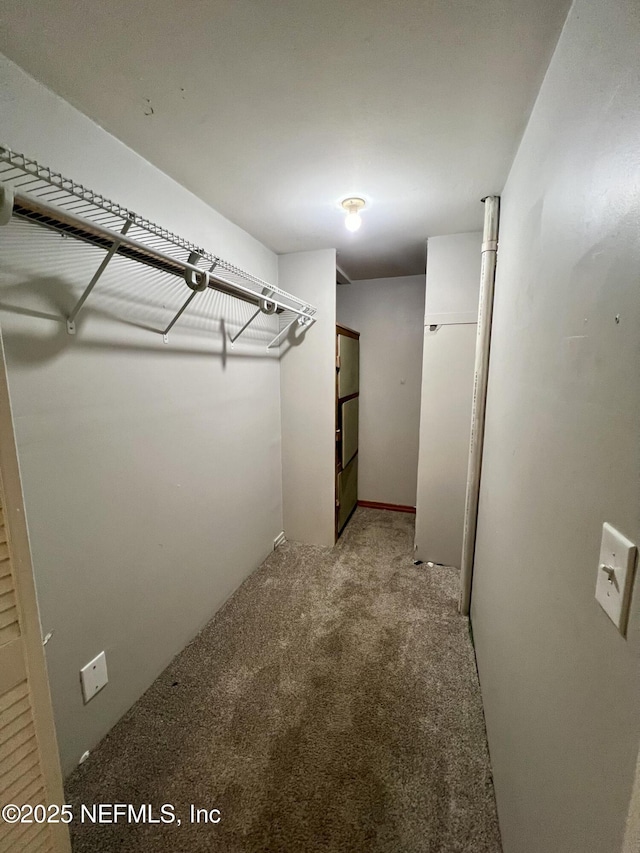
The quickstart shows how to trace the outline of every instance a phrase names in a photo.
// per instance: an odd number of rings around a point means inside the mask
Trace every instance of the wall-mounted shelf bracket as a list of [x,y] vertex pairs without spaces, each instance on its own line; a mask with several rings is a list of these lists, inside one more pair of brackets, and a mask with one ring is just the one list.
[[235,336],[230,336],[230,339],[232,346],[235,342],[251,324],[261,312],[261,308],[258,308],[236,334]]
[[12,187],[0,185],[0,226],[8,225],[11,220],[13,212],[14,200],[14,193]]
[[[76,326],[75,321],[82,307],[93,289],[121,244],[121,240],[115,239],[97,270],[70,314],[67,318],[66,324],[68,334],[75,335],[76,331]],[[132,219],[127,219],[119,233],[124,237],[132,224]]]
[[168,336],[169,332],[194,298],[198,293],[199,291],[194,289],[183,304],[174,317],[162,333],[163,337],[164,343],[168,343]]
[[[205,274],[198,279],[197,273],[196,275],[193,270],[185,270],[185,280],[188,286],[192,288],[192,292],[188,297],[166,328],[162,333],[164,343],[168,343],[168,336],[169,332],[197,294],[206,289],[209,285],[209,275],[216,267],[218,260],[217,258],[212,264],[208,271],[201,271]],[[188,263],[195,266],[202,257],[198,252],[193,252],[189,256]]]
[[229,335],[232,346],[260,314],[271,315],[277,312],[278,305],[270,297],[274,296],[273,291],[265,288],[263,291],[263,296],[259,299],[258,306],[258,310],[251,316],[234,336]]
[[267,350],[271,349],[277,344],[279,344],[282,339],[293,325],[297,322],[298,325],[306,329],[310,327],[315,322],[315,318],[303,315],[295,317],[289,322],[267,346]]

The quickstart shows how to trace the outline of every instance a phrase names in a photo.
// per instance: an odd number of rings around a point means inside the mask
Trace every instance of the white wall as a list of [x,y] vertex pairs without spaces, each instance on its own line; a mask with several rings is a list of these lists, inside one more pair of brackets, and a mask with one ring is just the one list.
[[358,499],[415,507],[416,497],[422,344],[422,319],[424,312],[424,276],[403,277],[357,281],[337,287],[337,317],[339,323],[360,332],[359,476]]
[[305,333],[295,324],[281,347],[282,475],[284,530],[288,539],[314,544],[332,546],[335,539],[335,392],[336,252],[332,249],[283,255],[278,258],[280,286],[307,300],[318,309],[317,322]]
[[[265,354],[275,319],[266,317],[233,351],[224,344],[224,329],[234,331],[252,307],[210,291],[179,321],[166,346],[159,332],[189,291],[176,280],[116,259],[100,281],[80,317],[77,336],[69,338],[61,315],[69,311],[105,253],[22,222],[0,229],[2,256],[0,303],[12,401],[43,628],[54,633],[46,649],[63,769],[69,772],[85,749],[91,749],[271,549],[273,539],[282,528],[279,369],[277,354]],[[277,259],[272,253],[4,59],[0,63],[2,142],[62,171],[271,282],[277,282]],[[82,702],[78,670],[102,649],[106,652],[110,684],[85,707]]]
[[[465,232],[429,238],[427,246],[427,274],[425,324],[440,324],[473,323],[477,321],[481,261],[480,256],[482,232]],[[482,206],[478,199],[478,207]]]
[[[427,251],[426,301],[422,377],[415,553],[417,559],[459,567],[461,560],[474,372],[482,236],[480,231],[429,238]],[[432,324],[437,326],[436,330],[429,330]]]
[[606,520],[640,544],[640,293],[638,275],[640,268],[640,7],[635,0],[575,0],[503,193],[472,612],[472,618],[505,853],[618,853],[622,844],[640,737],[640,596],[636,579],[628,639],[622,638],[594,599],[602,523]]

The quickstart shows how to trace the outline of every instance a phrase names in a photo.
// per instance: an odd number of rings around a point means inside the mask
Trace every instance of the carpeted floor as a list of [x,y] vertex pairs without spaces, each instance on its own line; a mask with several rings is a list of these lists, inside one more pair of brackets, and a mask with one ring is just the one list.
[[[334,550],[287,542],[248,579],[196,639],[174,661],[67,782],[67,798],[76,813],[80,803],[151,803],[157,812],[163,803],[173,804],[182,824],[73,825],[74,853],[202,853],[369,853],[501,853],[480,695],[467,623],[457,615],[458,572],[452,569],[412,565],[413,515],[359,508]],[[204,825],[190,822],[189,804],[221,811],[220,823]]]

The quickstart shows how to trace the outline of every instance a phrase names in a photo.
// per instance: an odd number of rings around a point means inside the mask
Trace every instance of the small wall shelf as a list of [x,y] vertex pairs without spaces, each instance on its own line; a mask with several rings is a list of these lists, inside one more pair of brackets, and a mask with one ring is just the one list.
[[183,279],[187,289],[185,301],[168,325],[158,331],[166,340],[170,331],[197,295],[209,287],[257,306],[255,313],[231,339],[232,345],[261,313],[280,315],[280,331],[268,345],[268,349],[277,346],[294,323],[306,329],[315,322],[315,307],[229,263],[206,249],[197,246],[132,211],[24,156],[0,145],[0,225],[8,224],[13,216],[41,225],[106,250],[107,254],[66,319],[68,334],[75,334],[77,317],[108,264],[116,254]]

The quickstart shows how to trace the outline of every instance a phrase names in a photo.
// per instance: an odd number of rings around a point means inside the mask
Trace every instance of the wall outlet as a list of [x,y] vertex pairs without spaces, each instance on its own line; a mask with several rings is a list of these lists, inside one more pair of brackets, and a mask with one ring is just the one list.
[[636,557],[636,545],[608,523],[604,523],[603,527],[595,597],[604,610],[624,637],[626,631]]
[[80,671],[80,676],[84,701],[86,705],[108,682],[108,677],[105,653],[103,650],[92,660],[83,667]]
[[273,544],[273,549],[275,550],[286,541],[284,531],[280,532],[275,538]]

